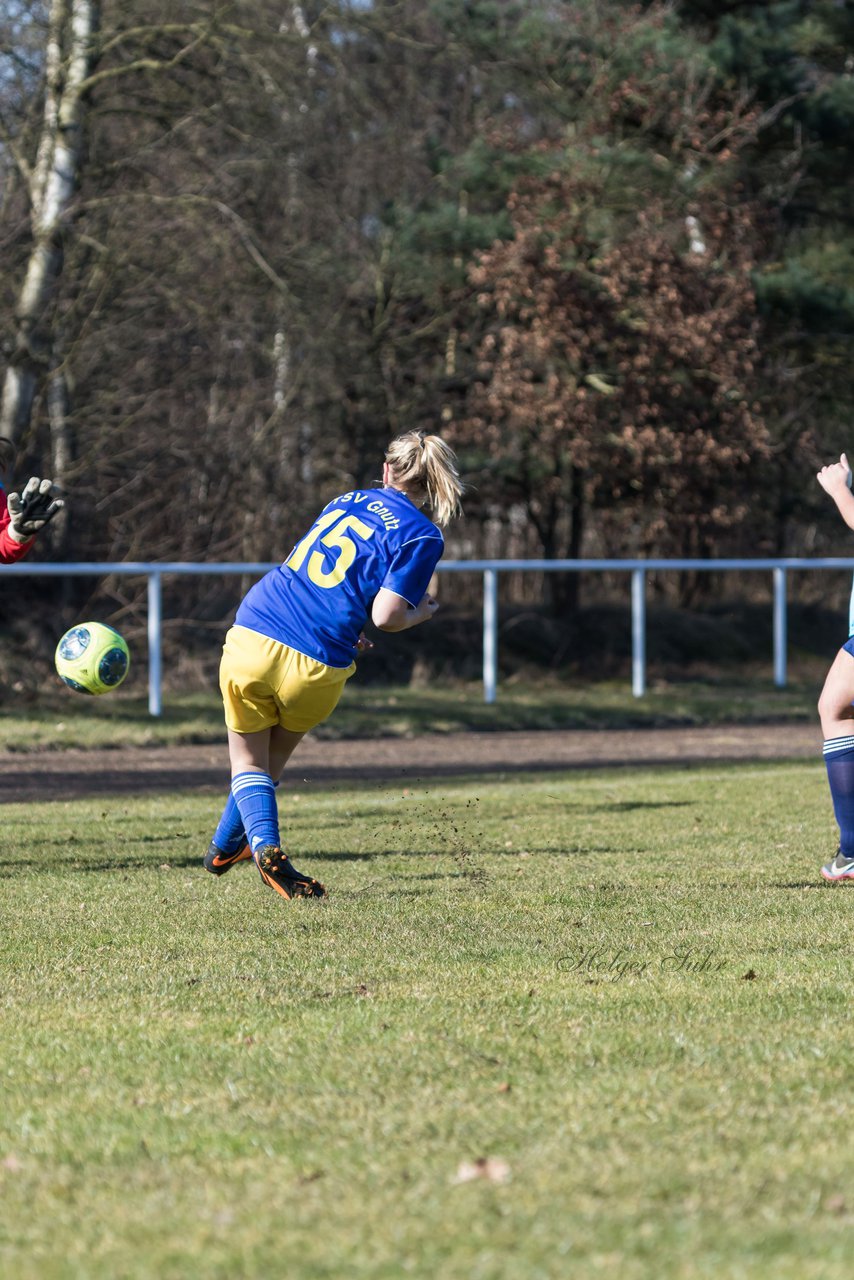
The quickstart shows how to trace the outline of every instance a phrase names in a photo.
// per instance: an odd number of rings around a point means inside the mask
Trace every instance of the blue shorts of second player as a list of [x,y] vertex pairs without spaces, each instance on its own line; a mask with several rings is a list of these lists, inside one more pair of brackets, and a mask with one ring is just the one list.
[[227,728],[242,733],[250,733],[280,725],[291,732],[307,732],[328,717],[337,705],[346,682],[356,669],[355,661],[346,668],[331,667],[245,627],[233,626],[226,635],[220,669],[220,682]]
[[843,649],[853,657],[854,657],[854,635],[842,646]]

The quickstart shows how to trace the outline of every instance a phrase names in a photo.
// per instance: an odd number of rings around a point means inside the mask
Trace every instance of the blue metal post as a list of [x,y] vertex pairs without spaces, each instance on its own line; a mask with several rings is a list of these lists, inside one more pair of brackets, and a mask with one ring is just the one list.
[[162,712],[161,678],[162,674],[162,598],[161,573],[155,572],[148,575],[148,648],[149,670],[149,713],[153,716],[160,716]]
[[787,588],[786,569],[778,566],[773,569],[773,632],[774,654],[774,682],[776,687],[785,687],[787,682]]
[[497,693],[497,645],[498,611],[497,571],[493,569],[485,569],[483,583],[483,671],[484,701],[488,704],[495,704]]
[[633,569],[631,577],[632,628],[632,692],[634,697],[643,697],[646,691],[646,622],[645,571],[641,569]]

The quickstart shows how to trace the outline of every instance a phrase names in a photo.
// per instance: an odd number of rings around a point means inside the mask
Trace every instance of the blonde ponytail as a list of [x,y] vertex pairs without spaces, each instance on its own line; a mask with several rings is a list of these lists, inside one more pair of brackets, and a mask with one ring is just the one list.
[[456,455],[441,437],[420,431],[410,431],[398,437],[389,445],[385,456],[390,468],[393,481],[417,500],[426,500],[436,523],[442,528],[461,513],[461,497],[465,489],[458,473]]

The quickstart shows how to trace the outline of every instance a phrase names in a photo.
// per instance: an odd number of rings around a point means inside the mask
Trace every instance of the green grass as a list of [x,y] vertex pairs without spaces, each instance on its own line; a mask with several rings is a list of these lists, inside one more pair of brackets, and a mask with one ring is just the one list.
[[[427,688],[383,687],[360,683],[355,677],[330,720],[314,732],[319,738],[406,736],[430,731],[655,727],[703,724],[814,721],[820,680],[800,679],[781,690],[768,680],[752,679],[654,684],[645,698],[634,699],[626,682],[572,683],[544,680],[528,684],[509,681],[499,687],[497,703],[485,705],[481,684],[438,684]],[[17,700],[0,707],[0,750],[32,751],[47,747],[138,745],[221,742],[224,735],[221,703],[217,693],[167,693],[161,718],[149,716],[146,697],[117,694],[95,700],[60,689],[53,695],[22,703]]]
[[[17,1278],[216,1277],[362,1278],[723,1277],[832,1280],[850,1276],[851,1225],[849,1088],[852,1066],[848,983],[851,889],[824,886],[816,872],[832,849],[833,823],[820,765],[782,764],[461,780],[418,791],[364,787],[283,795],[289,843],[332,890],[327,902],[282,904],[246,865],[215,881],[198,864],[216,815],[211,800],[191,794],[4,807],[1,928],[3,1105],[0,1111],[0,1272]],[[461,1164],[489,1156],[507,1163],[507,1181],[457,1181]]]

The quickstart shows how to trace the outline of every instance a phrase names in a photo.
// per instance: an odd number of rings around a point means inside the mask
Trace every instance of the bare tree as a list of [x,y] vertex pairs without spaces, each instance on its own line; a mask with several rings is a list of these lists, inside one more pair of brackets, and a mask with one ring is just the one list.
[[[34,160],[31,165],[21,149],[16,149],[15,158],[26,184],[29,200],[30,245],[25,272],[15,308],[15,328],[0,400],[0,433],[19,441],[29,424],[38,379],[54,365],[56,354],[47,320],[62,267],[62,232],[78,182],[84,130],[86,90],[94,64],[99,12],[96,0],[51,0],[44,56],[43,112]],[[62,390],[50,416],[63,439],[55,451],[58,462],[65,457],[65,413],[56,409],[65,396]],[[54,371],[54,387],[58,392],[62,374]]]

